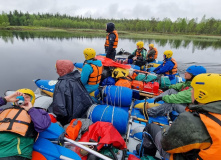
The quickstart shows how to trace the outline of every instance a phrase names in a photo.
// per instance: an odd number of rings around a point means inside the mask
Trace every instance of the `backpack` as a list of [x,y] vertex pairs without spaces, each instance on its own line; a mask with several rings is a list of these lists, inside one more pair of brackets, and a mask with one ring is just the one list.
[[128,77],[123,77],[118,80],[115,85],[117,86],[121,86],[126,87],[131,89],[131,85],[132,77],[131,79],[128,75]]
[[112,73],[112,77],[118,79],[116,78],[127,77],[129,74],[129,70],[127,69],[119,68],[115,68]]

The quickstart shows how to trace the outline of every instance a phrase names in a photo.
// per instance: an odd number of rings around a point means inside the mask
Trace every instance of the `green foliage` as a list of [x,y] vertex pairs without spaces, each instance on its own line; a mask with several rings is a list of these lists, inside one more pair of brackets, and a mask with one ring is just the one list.
[[61,16],[59,13],[53,14],[46,13],[44,14],[32,14],[19,12],[16,10],[7,14],[4,13],[0,14],[0,26],[6,27],[10,25],[11,26],[25,26],[48,27],[58,28],[73,29],[100,29],[105,30],[106,26],[105,26],[107,22],[114,22],[118,31],[122,31],[141,32],[148,33],[152,32],[156,33],[160,33],[197,34],[221,35],[221,20],[217,20],[213,18],[208,19],[207,20],[205,14],[202,18],[198,24],[197,19],[193,19],[189,20],[186,18],[179,18],[173,22],[169,18],[165,18],[160,21],[159,19],[152,17],[149,21],[149,19],[145,20],[135,19],[122,19],[118,20],[110,19],[103,19],[101,18],[95,19],[83,17],[72,17],[65,14]]

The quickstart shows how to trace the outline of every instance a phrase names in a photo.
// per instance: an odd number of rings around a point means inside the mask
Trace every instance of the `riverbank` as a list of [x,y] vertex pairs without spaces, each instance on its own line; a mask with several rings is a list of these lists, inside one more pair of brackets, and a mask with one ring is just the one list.
[[[133,31],[135,32],[123,31],[118,31],[120,39],[121,38],[140,39],[162,39],[185,40],[189,40],[208,41],[221,41],[221,36],[207,35],[191,35],[171,34],[154,33],[144,32],[139,32]],[[0,30],[4,31],[8,31],[31,32],[51,32],[64,33],[64,35],[68,34],[70,36],[82,35],[81,34],[86,37],[88,36],[91,37],[105,37],[106,35],[105,31],[104,30],[90,29],[74,29],[54,28],[40,27],[24,26],[10,26],[6,27],[0,27]]]

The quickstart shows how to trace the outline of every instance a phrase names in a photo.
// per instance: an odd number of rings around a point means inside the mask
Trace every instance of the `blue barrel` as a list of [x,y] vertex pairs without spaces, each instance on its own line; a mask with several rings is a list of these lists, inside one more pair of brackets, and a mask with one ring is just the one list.
[[108,105],[98,105],[94,107],[96,108],[91,109],[90,114],[89,112],[89,117],[92,121],[94,123],[98,121],[107,122],[111,122],[115,128],[120,132],[118,133],[125,134],[127,130],[127,126],[129,117],[128,112],[121,108]]
[[107,104],[115,106],[127,107],[131,105],[132,99],[132,90],[130,88],[119,86],[106,86],[103,90],[103,94],[102,92],[103,97],[103,101],[106,105]]

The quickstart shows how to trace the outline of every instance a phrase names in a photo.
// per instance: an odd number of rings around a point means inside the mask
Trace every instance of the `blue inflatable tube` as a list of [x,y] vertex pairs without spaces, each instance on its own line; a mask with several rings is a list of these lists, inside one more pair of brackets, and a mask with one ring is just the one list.
[[115,86],[111,85],[113,86],[106,86],[103,90],[103,94],[102,92],[103,97],[103,101],[106,105],[107,104],[115,106],[128,107],[131,105],[132,99],[132,90],[126,87],[119,86]]
[[125,134],[127,130],[127,126],[129,117],[128,112],[127,113],[124,109],[117,107],[116,107],[109,105],[98,105],[94,107],[96,108],[91,109],[91,111],[89,113],[89,117],[92,121],[94,123],[98,121],[107,122],[111,122],[115,128],[120,132],[118,133]]
[[82,70],[83,66],[83,63],[74,63],[74,66],[77,68],[81,68]]
[[53,95],[53,91],[54,93],[55,86],[57,82],[57,80],[48,80],[36,79],[38,80],[34,80],[34,81],[38,88],[44,92],[48,95],[52,97]]

